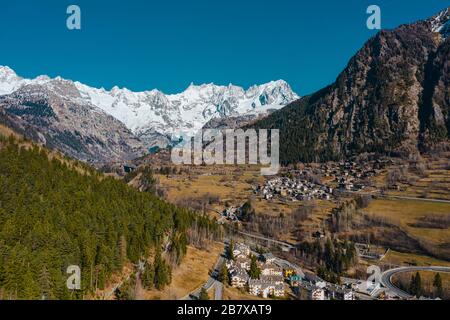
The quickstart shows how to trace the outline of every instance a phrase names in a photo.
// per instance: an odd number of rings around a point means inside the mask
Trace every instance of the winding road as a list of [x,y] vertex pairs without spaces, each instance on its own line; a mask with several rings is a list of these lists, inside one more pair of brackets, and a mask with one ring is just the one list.
[[392,283],[392,279],[395,274],[407,272],[427,271],[442,272],[450,272],[450,267],[430,266],[431,267],[412,266],[410,267],[401,267],[393,269],[388,270],[382,273],[381,277],[381,281],[382,285],[395,294],[401,298],[405,298],[405,299],[414,297],[412,295],[402,290],[397,287]]
[[218,281],[215,279],[217,278],[221,268],[225,261],[223,254],[221,254],[218,259],[211,274],[205,284],[180,299],[181,300],[194,300],[198,298],[200,294],[201,289],[203,288],[207,291],[208,291],[213,287],[215,287],[215,300],[221,300],[222,296],[222,284]]

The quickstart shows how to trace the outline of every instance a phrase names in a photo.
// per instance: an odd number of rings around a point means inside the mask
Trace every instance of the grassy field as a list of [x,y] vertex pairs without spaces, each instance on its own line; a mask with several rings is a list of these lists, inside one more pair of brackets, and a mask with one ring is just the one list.
[[450,215],[450,204],[444,203],[430,202],[415,200],[399,200],[401,199],[392,200],[378,199],[371,202],[370,206],[362,210],[365,214],[379,218],[388,223],[397,225],[410,236],[417,239],[422,239],[431,242],[435,245],[446,245],[450,243],[450,229],[424,228],[415,226],[415,223],[419,222],[421,218],[432,214],[435,215]]
[[207,167],[197,167],[189,173],[184,173],[180,175],[155,175],[161,186],[167,191],[167,199],[173,203],[183,198],[192,197],[198,197],[207,194],[215,195],[220,197],[221,203],[230,202],[230,205],[238,205],[246,201],[252,193],[252,185],[262,182],[263,177],[260,174],[258,167],[246,166],[244,167],[211,166]]
[[242,166],[238,167],[230,166],[199,166],[190,168],[188,172],[175,175],[155,175],[161,188],[165,191],[165,196],[168,201],[179,205],[184,199],[194,200],[199,199],[206,195],[216,196],[220,201],[207,206],[207,211],[211,216],[219,217],[218,212],[222,212],[227,205],[239,206],[251,198],[256,213],[274,217],[282,215],[286,216],[303,206],[312,206],[313,210],[311,216],[292,232],[283,233],[279,239],[296,244],[298,240],[294,232],[299,231],[307,237],[311,236],[315,231],[323,231],[326,218],[330,215],[332,209],[338,205],[337,201],[315,200],[307,202],[303,201],[286,201],[275,198],[271,200],[262,199],[259,195],[255,195],[252,187],[263,184],[268,177],[261,176],[259,166]]
[[406,266],[414,265],[421,266],[446,266],[450,267],[450,262],[448,261],[433,258],[428,256],[416,254],[408,253],[403,253],[392,250],[390,250],[387,255],[383,258],[382,262],[387,265],[391,264],[394,266],[399,266],[397,265]]
[[[419,272],[421,279],[422,285],[426,296],[432,296],[434,290],[433,283],[436,273],[428,271],[421,271]],[[416,272],[407,272],[395,275],[394,274],[393,281],[394,283],[398,283],[399,280],[407,287],[410,283],[412,276],[416,274]],[[450,294],[450,273],[440,273],[442,281],[442,285],[444,292],[444,297],[440,298],[448,298]]]
[[208,251],[200,250],[190,246],[188,246],[187,254],[180,265],[173,270],[172,277],[172,283],[163,290],[162,291],[154,290],[147,291],[142,295],[144,299],[155,300],[180,299],[201,286],[206,282],[209,277],[209,272],[214,266],[219,256],[224,250],[223,244],[217,243],[213,243]]
[[251,295],[239,289],[231,287],[224,287],[223,290],[223,300],[268,300],[261,297]]
[[[414,170],[408,172],[408,182],[403,181],[398,184],[400,188],[400,191],[389,190],[387,194],[391,195],[412,197],[425,198],[450,200],[450,162],[449,160],[450,154],[447,153],[444,157],[437,159],[426,157],[422,160],[426,168],[422,174],[414,173]],[[376,179],[378,187],[385,185],[387,172],[387,170]]]

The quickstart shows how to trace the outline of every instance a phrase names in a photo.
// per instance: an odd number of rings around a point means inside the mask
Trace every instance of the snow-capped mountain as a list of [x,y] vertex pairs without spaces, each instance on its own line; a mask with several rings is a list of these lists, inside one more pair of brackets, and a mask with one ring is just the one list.
[[[24,81],[18,88],[13,82],[9,82],[9,87],[16,89],[11,93],[0,95],[0,123],[10,128],[35,142],[60,151],[67,155],[83,161],[98,165],[111,162],[130,160],[143,155],[147,152],[145,144],[133,134],[123,123],[91,104],[82,100],[74,83],[60,79],[49,81],[42,79],[28,83]],[[17,79],[7,70],[3,75],[2,79]]]
[[285,81],[280,80],[257,86],[253,86],[247,90],[235,85],[221,86],[213,84],[196,85],[192,84],[182,93],[167,95],[157,90],[138,92],[133,92],[125,88],[121,89],[116,86],[109,91],[91,87],[81,83],[59,78],[52,79],[46,76],[41,76],[34,79],[24,79],[17,76],[15,72],[7,67],[0,67],[0,95],[12,93],[25,85],[35,84],[54,90],[58,90],[57,81],[65,81],[73,84],[72,89],[76,89],[70,97],[73,102],[95,106],[120,121],[137,136],[143,140],[148,146],[157,145],[165,145],[172,139],[182,134],[192,135],[200,129],[213,118],[223,118],[232,116],[269,114],[269,112],[280,108],[299,98]]
[[431,24],[431,28],[433,32],[438,33],[440,33],[445,40],[450,34],[450,9],[448,8],[442,11],[430,19],[428,20]]
[[285,81],[280,80],[258,86],[254,86],[246,90],[240,87],[232,85],[226,86],[220,86],[212,84],[197,85],[191,84],[183,93],[167,95],[157,90],[141,92],[133,92],[115,87],[110,91],[92,88],[77,82],[76,85],[80,92],[82,97],[124,123],[129,129],[146,142],[153,144],[158,141],[157,136],[166,137],[170,140],[182,134],[192,135],[199,130],[211,119],[250,114],[265,114],[274,109],[278,109],[299,98]]

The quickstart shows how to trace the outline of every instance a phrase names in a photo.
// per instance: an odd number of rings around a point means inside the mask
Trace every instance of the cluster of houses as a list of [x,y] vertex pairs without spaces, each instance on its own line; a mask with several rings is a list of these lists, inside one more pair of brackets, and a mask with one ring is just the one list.
[[242,207],[238,207],[230,206],[232,207],[225,208],[222,213],[221,216],[225,219],[231,221],[238,221],[242,210]]
[[319,169],[316,169],[316,173],[324,176],[325,177],[332,177],[337,184],[339,189],[350,191],[359,191],[367,187],[365,184],[368,178],[374,177],[376,175],[384,168],[392,164],[392,160],[384,159],[379,159],[374,161],[358,162],[351,161],[336,163],[330,163],[322,164]]
[[379,159],[363,162],[350,161],[335,163],[324,163],[319,166],[309,165],[305,166],[303,170],[289,170],[289,177],[277,177],[270,180],[266,181],[264,185],[259,185],[254,188],[255,193],[260,195],[267,200],[270,200],[277,197],[287,200],[296,201],[301,201],[317,199],[329,200],[333,198],[333,187],[320,183],[318,178],[311,179],[311,177],[321,177],[326,179],[330,185],[335,186],[337,190],[354,191],[360,191],[366,188],[369,180],[368,179],[377,175],[380,171],[393,163],[390,159]]
[[329,283],[325,281],[313,274],[306,274],[304,278],[298,281],[293,281],[291,285],[298,297],[303,300],[353,300],[355,299],[353,290],[344,286]]
[[286,285],[290,286],[299,299],[306,300],[354,300],[354,291],[346,286],[334,285],[323,280],[315,275],[310,273],[306,274],[299,268],[286,260],[278,259],[271,253],[267,253],[260,255],[257,263],[261,273],[258,279],[252,279],[249,274],[252,252],[247,244],[238,243],[234,246],[233,253],[234,259],[225,261],[230,274],[230,282],[233,287],[245,289],[252,295],[259,296],[266,298],[271,297],[284,297],[286,294]]
[[278,177],[267,181],[263,186],[257,186],[255,189],[255,193],[259,194],[268,201],[276,197],[278,197],[293,201],[303,201],[317,199],[322,199],[329,200],[332,198],[333,188],[323,185],[314,183],[303,178]]
[[238,288],[246,288],[250,294],[266,298],[271,296],[276,297],[283,297],[285,294],[285,286],[284,282],[283,269],[275,263],[275,258],[271,253],[260,255],[257,263],[261,273],[258,279],[251,279],[248,273],[250,269],[251,259],[251,249],[245,244],[239,243],[234,246],[233,251],[234,260],[227,260],[226,265],[230,274],[230,281],[232,286]]

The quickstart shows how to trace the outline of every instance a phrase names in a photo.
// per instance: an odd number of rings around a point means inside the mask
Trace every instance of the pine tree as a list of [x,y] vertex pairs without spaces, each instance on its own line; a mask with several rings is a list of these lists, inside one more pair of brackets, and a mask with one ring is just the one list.
[[[19,142],[14,138],[7,139],[0,137],[0,291],[3,298],[10,299],[32,298],[61,299],[79,299],[98,288],[102,288],[111,275],[121,271],[126,262],[136,262],[158,243],[165,234],[176,234],[175,256],[179,263],[185,254],[187,242],[193,239],[203,239],[219,233],[219,228],[213,220],[167,203],[148,192],[140,192],[120,181],[103,175],[86,165],[66,157],[56,155],[41,147],[19,147]],[[159,262],[153,265],[155,275],[152,280],[151,272],[144,276],[160,288],[171,282],[171,268],[160,256]],[[81,269],[81,291],[69,291],[66,286],[67,275],[65,271],[68,265],[78,265]],[[123,287],[117,293],[120,298],[127,297]]]
[[256,256],[252,255],[251,260],[250,268],[249,273],[250,278],[255,279],[259,279],[261,272],[261,271],[257,264],[257,260]]
[[209,297],[207,292],[205,288],[203,287],[202,286],[199,296],[199,300],[209,300]]
[[167,285],[170,284],[171,280],[171,272],[170,268],[162,258],[161,255],[160,249],[158,249],[155,255],[154,264],[154,284],[156,289],[161,290]]
[[437,297],[442,298],[443,296],[443,292],[442,279],[440,273],[437,273],[434,278],[433,285],[434,289],[434,295],[437,299]]
[[145,268],[145,269],[142,274],[142,283],[145,289],[151,289],[154,283],[155,277],[155,272],[153,266],[149,263],[147,263],[147,265]]
[[223,264],[218,276],[220,283],[221,281],[224,285],[228,285],[230,280],[229,277],[229,272],[227,267],[226,264]]
[[227,248],[227,252],[226,254],[228,259],[231,260],[235,260],[234,253],[233,254],[234,248],[234,241],[232,238]]
[[415,296],[419,297],[423,295],[423,286],[420,274],[419,272],[416,272],[416,274],[412,276],[411,280],[410,289],[411,294],[415,295]]

